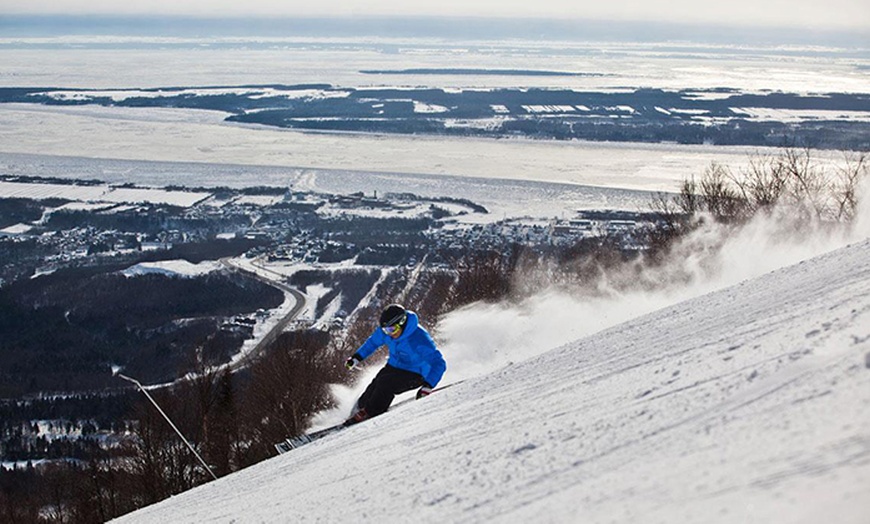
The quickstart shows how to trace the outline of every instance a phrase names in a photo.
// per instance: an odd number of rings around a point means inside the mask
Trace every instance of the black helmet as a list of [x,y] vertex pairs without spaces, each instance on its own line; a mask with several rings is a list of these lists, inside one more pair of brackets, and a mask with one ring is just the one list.
[[396,325],[403,326],[407,320],[407,313],[404,307],[398,304],[391,304],[385,308],[381,314],[379,323],[381,327],[387,327]]

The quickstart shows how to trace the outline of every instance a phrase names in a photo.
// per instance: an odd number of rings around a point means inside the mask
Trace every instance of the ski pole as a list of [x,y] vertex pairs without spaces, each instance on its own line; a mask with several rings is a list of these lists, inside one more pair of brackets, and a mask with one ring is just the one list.
[[135,384],[156,408],[183,441],[189,449],[196,457],[213,479],[217,480],[218,478],[199,454],[171,420],[168,416],[160,407],[139,381],[120,373],[116,372],[114,374],[120,378],[132,383]]

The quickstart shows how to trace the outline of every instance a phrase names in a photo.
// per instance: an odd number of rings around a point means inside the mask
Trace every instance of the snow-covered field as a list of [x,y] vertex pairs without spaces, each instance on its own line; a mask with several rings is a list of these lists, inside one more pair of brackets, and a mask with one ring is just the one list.
[[[209,197],[210,193],[190,191],[167,190],[158,188],[141,188],[113,187],[105,184],[91,185],[54,184],[4,181],[0,180],[0,198],[21,198],[37,200],[54,199],[59,198],[85,204],[76,206],[65,205],[63,209],[89,209],[85,205],[103,203],[148,203],[172,205],[182,207],[189,207]],[[94,211],[99,208],[91,207]]]
[[830,522],[864,524],[870,511],[870,315],[870,239],[658,311],[459,385],[323,440],[134,513],[122,522],[229,522],[236,521],[359,522],[439,521],[444,522]]
[[813,110],[787,109],[751,108],[732,108],[732,111],[746,115],[750,121],[770,121],[787,122],[791,123],[796,122],[818,120],[834,120],[857,121],[866,122],[870,121],[870,112],[856,111],[835,111]]
[[189,262],[185,260],[165,260],[167,261],[149,262],[145,262],[134,265],[120,272],[127,277],[132,277],[149,274],[159,274],[184,278],[191,278],[207,274],[220,269],[223,267],[219,262],[211,261],[206,261],[195,264]]

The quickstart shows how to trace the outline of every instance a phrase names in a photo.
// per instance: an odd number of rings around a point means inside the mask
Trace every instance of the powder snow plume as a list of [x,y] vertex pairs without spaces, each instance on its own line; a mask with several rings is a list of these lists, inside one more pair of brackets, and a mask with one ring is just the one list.
[[[435,336],[449,366],[441,385],[468,378],[487,374],[613,326],[666,307],[808,259],[870,236],[870,205],[859,206],[853,222],[840,224],[802,223],[798,228],[786,210],[776,210],[769,214],[760,213],[737,231],[709,219],[674,246],[668,263],[628,275],[607,273],[592,292],[549,285],[520,302],[475,303],[449,313],[439,320]],[[316,415],[312,422],[312,430],[338,424],[349,416],[356,401],[381,366],[370,366],[360,371],[354,386],[333,385],[330,391],[338,407]],[[870,194],[870,179],[865,179],[859,190],[859,196]],[[423,319],[424,324],[431,325],[433,320]]]
[[[505,366],[534,357],[551,349],[645,314],[808,259],[870,236],[870,205],[859,206],[852,222],[836,224],[802,223],[798,228],[787,211],[775,210],[771,215],[760,213],[736,231],[709,219],[675,245],[668,262],[662,266],[626,275],[606,275],[593,292],[550,286],[518,302],[476,303],[444,315],[439,324],[438,339],[448,363],[447,382],[490,373]],[[859,196],[870,194],[870,179],[865,178],[859,190]],[[626,278],[633,280],[636,285],[627,285]]]

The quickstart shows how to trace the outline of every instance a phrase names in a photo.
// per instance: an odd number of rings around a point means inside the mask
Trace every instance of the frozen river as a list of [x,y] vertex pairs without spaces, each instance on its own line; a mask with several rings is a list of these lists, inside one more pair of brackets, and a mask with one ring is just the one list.
[[683,178],[700,173],[713,161],[740,167],[756,149],[720,147],[455,138],[335,133],[313,133],[226,124],[221,113],[190,110],[83,107],[57,107],[17,104],[0,107],[0,172],[7,174],[91,179],[152,185],[235,186],[269,185],[333,193],[410,192],[422,195],[467,198],[486,205],[496,215],[552,217],[581,208],[647,210],[653,192],[674,190]]
[[[682,179],[699,174],[714,161],[739,170],[759,148],[504,139],[489,139],[334,133],[313,133],[225,123],[225,113],[204,110],[4,104],[0,105],[0,169],[3,173],[77,178],[159,185],[277,185],[325,192],[411,192],[423,195],[469,198],[488,206],[497,215],[555,216],[579,208],[647,209],[652,191],[674,191]],[[748,91],[782,90],[793,92],[869,92],[867,52],[653,44],[538,42],[449,42],[430,40],[245,39],[232,41],[210,39],[161,42],[113,37],[60,37],[44,39],[0,39],[0,87],[49,86],[68,88],[116,88],[323,83],[340,86],[424,86],[448,89],[555,88],[601,90],[649,87],[668,89],[705,89],[723,87]],[[577,76],[363,74],[364,69],[399,70],[410,67],[545,70],[585,73]]]

